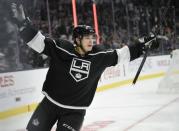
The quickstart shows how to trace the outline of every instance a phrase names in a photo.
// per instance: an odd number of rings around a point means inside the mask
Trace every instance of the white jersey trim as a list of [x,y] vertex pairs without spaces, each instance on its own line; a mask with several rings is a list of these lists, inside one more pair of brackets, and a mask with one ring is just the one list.
[[56,47],[57,48],[71,55],[76,56],[78,56],[74,54],[69,52],[69,51],[66,50],[60,47],[56,44],[55,40],[53,40],[54,43]]
[[104,54],[112,52],[114,52],[114,50],[111,50],[107,51],[102,51],[95,53],[91,53],[87,55],[92,55],[92,56],[100,54]]
[[124,47],[120,49],[116,49],[116,50],[118,57],[118,64],[120,64],[129,63],[130,61],[130,52],[128,46],[124,46]]
[[[92,56],[100,54],[104,54],[109,53],[114,51],[115,50],[112,50],[108,51],[102,51],[95,53],[90,53],[87,55],[92,55]],[[71,55],[76,56],[78,56],[73,53],[70,53],[70,52],[60,47],[56,44],[55,40],[53,40],[54,43],[57,48]]]
[[68,109],[86,109],[89,107],[83,107],[71,106],[62,104],[54,100],[44,91],[41,92],[46,96],[48,100],[52,102],[54,104],[60,107]]
[[[45,37],[46,36],[42,35],[40,31],[39,31],[30,42],[27,43],[28,46],[31,47],[31,48],[39,53],[42,53],[45,47],[45,42],[44,44]],[[77,56],[77,55],[66,50],[58,46],[55,40],[53,40],[54,45],[55,43],[56,48],[57,48],[65,52],[70,55]],[[95,53],[90,53],[87,55],[95,56],[93,55],[104,54],[109,53],[114,51],[115,50],[110,50],[108,51],[102,51]]]
[[40,53],[44,50],[45,46],[44,39],[45,41],[45,36],[42,35],[41,32],[38,32],[31,41],[26,44],[30,47],[31,47],[31,48],[39,53]]

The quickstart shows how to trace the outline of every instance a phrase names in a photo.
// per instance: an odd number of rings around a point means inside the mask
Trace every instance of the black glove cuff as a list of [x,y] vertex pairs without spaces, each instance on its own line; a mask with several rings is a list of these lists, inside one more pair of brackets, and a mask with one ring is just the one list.
[[21,22],[18,22],[17,25],[19,28],[20,29],[25,27],[29,25],[32,25],[32,23],[29,18],[30,17],[26,17],[26,19]]
[[32,23],[28,17],[22,22],[21,21],[21,25],[19,29],[20,33],[20,35],[26,43],[32,40],[34,36],[38,33],[38,31],[32,24]]

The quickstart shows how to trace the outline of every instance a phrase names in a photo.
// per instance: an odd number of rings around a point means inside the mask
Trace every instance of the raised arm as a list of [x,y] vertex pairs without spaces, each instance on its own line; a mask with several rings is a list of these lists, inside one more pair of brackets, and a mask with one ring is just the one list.
[[47,38],[39,31],[32,25],[32,23],[28,17],[26,17],[23,8],[23,6],[21,5],[18,6],[17,4],[13,3],[11,6],[13,16],[13,20],[16,25],[18,26],[21,37],[27,45],[37,52],[39,53],[43,53],[49,56],[51,55],[51,53],[55,46],[55,41],[49,38]]

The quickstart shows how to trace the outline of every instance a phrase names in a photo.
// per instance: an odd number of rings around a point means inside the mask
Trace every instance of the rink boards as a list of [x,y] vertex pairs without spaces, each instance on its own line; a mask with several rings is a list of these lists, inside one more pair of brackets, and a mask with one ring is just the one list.
[[[43,96],[41,92],[42,87],[45,76],[48,69],[46,67],[45,69],[41,69],[25,71],[14,72],[4,73],[0,74],[0,120],[3,119],[16,115],[33,111],[36,107]],[[122,86],[132,84],[132,81],[134,77],[141,62],[142,58],[140,58],[136,60],[124,65],[118,65],[114,67],[111,67],[107,68],[101,77],[99,82],[97,92],[102,91],[108,89]],[[153,78],[162,77],[165,73],[170,64],[170,57],[169,55],[166,55],[162,56],[148,57],[145,63],[140,75],[139,80],[151,79]]]

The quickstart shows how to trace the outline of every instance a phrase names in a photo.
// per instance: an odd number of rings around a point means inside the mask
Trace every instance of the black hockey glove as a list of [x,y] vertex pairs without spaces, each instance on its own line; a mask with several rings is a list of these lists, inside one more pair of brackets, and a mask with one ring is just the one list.
[[141,38],[137,39],[136,43],[135,41],[134,44],[130,44],[129,47],[131,57],[130,59],[131,61],[139,57],[143,54],[148,50],[153,50],[158,48],[159,47],[159,43],[157,37],[153,34],[151,33],[147,36],[145,36]]
[[17,3],[12,3],[11,6],[11,11],[12,21],[20,28],[25,25],[23,24],[26,23],[26,18],[22,4],[21,5],[15,4]]
[[144,37],[138,39],[138,44],[142,45],[141,46],[142,52],[145,53],[145,51],[149,49],[151,51],[155,49],[159,48],[159,42],[156,36],[152,33],[151,32],[148,36],[144,36]]
[[12,3],[11,7],[12,13],[12,17],[14,21],[14,22],[19,28],[20,34],[26,44],[28,42],[31,40],[32,40],[33,37],[37,34],[38,30],[34,28],[33,24],[32,23],[29,18],[25,16],[25,12],[24,12],[22,4],[18,5],[14,3]]

